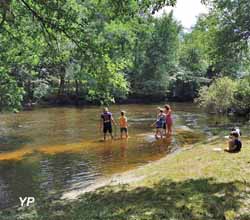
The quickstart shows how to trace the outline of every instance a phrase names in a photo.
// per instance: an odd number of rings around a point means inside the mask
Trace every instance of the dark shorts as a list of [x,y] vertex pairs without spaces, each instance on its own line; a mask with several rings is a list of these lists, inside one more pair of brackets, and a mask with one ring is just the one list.
[[104,124],[103,127],[103,133],[108,133],[106,132],[112,133],[112,127],[111,123],[107,123],[109,124]]
[[122,133],[123,132],[127,133],[128,131],[128,129],[126,128],[120,128],[120,132]]
[[166,129],[166,123],[163,124],[163,129]]

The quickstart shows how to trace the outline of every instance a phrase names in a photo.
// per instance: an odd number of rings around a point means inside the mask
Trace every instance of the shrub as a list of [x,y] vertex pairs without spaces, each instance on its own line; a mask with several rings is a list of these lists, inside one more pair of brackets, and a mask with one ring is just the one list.
[[245,115],[250,113],[250,77],[247,77],[238,81],[236,86],[236,90],[234,94],[234,109],[237,114]]
[[233,107],[234,101],[234,97],[237,87],[237,82],[227,77],[223,77],[223,78],[216,79],[209,87],[206,86],[201,88],[199,91],[199,96],[196,101],[201,105],[199,106],[205,107],[205,108],[216,112],[217,113],[225,113],[230,109]]

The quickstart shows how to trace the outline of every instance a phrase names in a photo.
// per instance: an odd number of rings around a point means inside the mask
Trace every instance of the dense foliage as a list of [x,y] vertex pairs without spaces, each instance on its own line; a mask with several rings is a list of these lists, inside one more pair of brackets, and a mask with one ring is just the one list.
[[235,113],[239,114],[244,115],[250,114],[250,81],[249,76],[235,81],[227,77],[222,77],[224,78],[219,78],[214,81],[209,87],[202,87],[199,92],[199,96],[196,101],[203,107],[204,107],[211,112],[213,111],[217,113]]
[[170,78],[171,74],[175,71],[175,66],[177,62],[178,40],[178,36],[181,29],[180,25],[173,19],[172,12],[168,15],[163,15],[161,19],[157,19],[153,20],[149,23],[151,29],[144,30],[147,32],[145,34],[139,33],[137,46],[136,46],[134,66],[129,75],[131,80],[132,93],[140,97],[150,96],[158,98],[166,96],[169,88]]
[[[182,30],[181,24],[176,21],[172,13],[164,14],[160,17],[155,17],[154,13],[166,5],[176,5],[176,0],[145,0],[141,1],[131,0],[122,1],[112,0],[89,0],[85,1],[69,0],[58,1],[14,0],[0,1],[0,104],[0,109],[17,109],[27,103],[44,101],[55,103],[98,103],[105,104],[128,98],[157,101],[165,99],[180,100],[192,100],[197,97],[200,90],[201,101],[206,95],[206,89],[216,78],[224,76],[229,78],[224,82],[230,84],[230,80],[245,78],[239,84],[234,95],[238,107],[236,111],[247,112],[242,100],[247,98],[248,94],[246,77],[250,72],[249,55],[250,20],[249,16],[250,4],[248,0],[202,0],[210,9],[208,14],[200,15],[196,24],[189,32]],[[216,106],[221,111],[226,111],[227,106]]]
[[[153,25],[160,26],[165,20],[168,29],[168,23],[176,25],[172,17],[165,16],[161,22],[153,18],[153,13],[166,5],[174,5],[176,0],[148,0],[138,1],[130,0],[126,1],[106,0],[99,1],[91,0],[80,2],[75,0],[65,1],[47,1],[13,0],[11,1],[1,1],[0,20],[0,64],[2,77],[1,81],[2,87],[0,108],[18,108],[23,99],[23,103],[45,100],[57,102],[72,102],[80,100],[90,102],[107,103],[114,102],[115,98],[124,98],[130,90],[129,76],[134,66],[135,52],[138,40],[138,35],[142,35],[152,26],[152,30],[147,39],[153,43],[160,43],[154,42],[158,29]],[[167,43],[173,49],[172,38],[177,41],[177,30]],[[163,63],[170,62],[163,59]],[[170,28],[165,35],[170,33]],[[164,32],[161,37],[164,38]]]
[[206,87],[206,86],[201,88],[199,93],[200,95],[198,99],[197,100],[200,104],[201,105],[209,109],[209,110],[213,110],[217,112],[222,113],[226,112],[229,108],[233,107],[234,97],[234,95],[236,91],[236,82],[227,77],[223,77],[225,78],[220,78],[215,80],[211,85],[212,86]]
[[5,106],[7,110],[12,110],[16,111],[17,110],[16,108],[20,107],[20,104],[22,100],[22,96],[24,92],[23,89],[18,87],[16,81],[10,76],[5,72],[3,68],[0,68],[0,95],[1,93],[0,100],[0,104],[1,106]]
[[207,107],[212,105],[217,112],[225,112],[232,111],[244,115],[249,114],[250,110],[249,105],[249,66],[249,54],[249,41],[250,35],[249,28],[250,16],[249,18],[250,2],[246,0],[213,0],[205,2],[212,8],[208,15],[201,18],[204,27],[206,40],[204,44],[209,66],[207,73],[207,77],[214,78],[222,76],[227,76],[231,78],[222,78],[217,80],[208,88],[205,87],[200,90],[199,100],[202,105]]

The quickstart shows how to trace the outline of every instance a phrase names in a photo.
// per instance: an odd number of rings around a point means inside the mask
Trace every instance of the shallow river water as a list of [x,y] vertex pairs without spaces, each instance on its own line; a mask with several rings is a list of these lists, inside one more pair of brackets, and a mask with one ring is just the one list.
[[[193,104],[181,103],[173,103],[174,135],[166,140],[155,142],[152,135],[154,131],[150,126],[156,117],[156,105],[115,105],[110,108],[114,115],[114,119],[119,119],[119,110],[126,110],[129,121],[129,139],[101,142],[102,136],[98,129],[101,109],[97,107],[87,107],[81,108],[69,107],[43,108],[21,112],[17,114],[0,114],[0,209],[20,204],[19,197],[31,196],[36,198],[36,201],[51,200],[59,197],[66,191],[82,189],[94,183],[100,178],[131,169],[159,159],[181,147],[205,140],[215,135],[223,136],[228,134],[229,129],[233,126],[241,126],[244,135],[248,135],[250,124],[248,120],[239,118],[218,117],[206,114]],[[119,136],[118,127],[114,132],[117,140]]]

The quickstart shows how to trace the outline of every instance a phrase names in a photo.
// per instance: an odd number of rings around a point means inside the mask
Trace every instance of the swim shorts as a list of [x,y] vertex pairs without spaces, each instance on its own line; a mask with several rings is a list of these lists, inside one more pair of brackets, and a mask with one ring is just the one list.
[[127,133],[128,131],[128,129],[124,127],[125,128],[120,128],[120,132],[122,133],[123,132]]
[[112,127],[111,123],[104,123],[103,128],[103,133],[108,133],[106,132],[112,133]]

